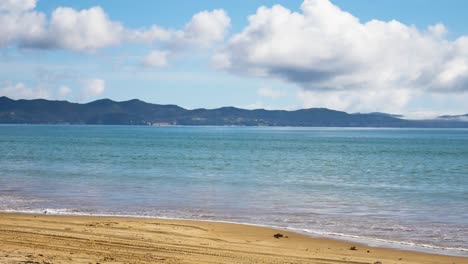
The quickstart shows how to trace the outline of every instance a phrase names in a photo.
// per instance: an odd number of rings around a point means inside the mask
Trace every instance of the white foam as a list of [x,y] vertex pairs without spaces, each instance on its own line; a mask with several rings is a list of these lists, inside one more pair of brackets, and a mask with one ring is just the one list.
[[353,235],[333,232],[327,232],[307,229],[289,228],[285,228],[286,230],[290,230],[301,233],[306,233],[313,234],[317,236],[328,237],[337,239],[341,240],[354,241],[372,246],[388,247],[392,248],[403,249],[411,249],[417,251],[432,253],[437,253],[451,255],[464,256],[468,256],[468,248],[456,247],[445,247],[427,244],[416,243],[412,242],[400,241],[370,237]]

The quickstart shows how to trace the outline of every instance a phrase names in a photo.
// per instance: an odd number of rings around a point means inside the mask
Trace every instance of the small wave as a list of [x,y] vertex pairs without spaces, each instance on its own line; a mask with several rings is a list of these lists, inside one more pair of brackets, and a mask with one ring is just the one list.
[[45,208],[47,209],[4,209],[0,210],[0,212],[7,213],[12,213],[31,214],[41,214],[60,215],[86,215],[80,212],[75,212],[68,209],[51,209]]
[[349,240],[374,246],[381,246],[400,249],[408,249],[407,246],[417,251],[432,253],[440,253],[444,254],[449,253],[453,253],[450,255],[468,256],[468,248],[456,247],[445,247],[427,244],[416,243],[410,242],[385,239],[363,236],[353,235],[334,232],[329,232],[306,229],[292,228],[287,227],[283,229],[294,231],[301,233],[306,233],[313,234],[319,236],[339,239],[342,240]]

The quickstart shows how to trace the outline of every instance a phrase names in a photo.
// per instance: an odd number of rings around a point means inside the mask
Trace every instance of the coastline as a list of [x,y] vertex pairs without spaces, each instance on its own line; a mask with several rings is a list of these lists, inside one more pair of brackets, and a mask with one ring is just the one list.
[[[385,263],[468,263],[468,258],[368,246],[352,242],[319,237],[313,237],[297,233],[264,227],[221,222],[145,218],[96,216],[42,215],[13,213],[0,213],[0,263],[211,263],[374,263],[378,262]],[[280,238],[272,237],[278,232],[284,236]],[[357,250],[352,250],[353,245]]]
[[182,218],[178,217],[172,217],[145,215],[121,214],[92,213],[74,212],[70,212],[66,210],[45,209],[43,210],[34,209],[32,210],[1,210],[0,214],[38,215],[80,217],[97,217],[139,219],[150,219],[157,220],[180,221],[207,222],[250,226],[255,227],[273,229],[273,230],[289,232],[300,234],[308,237],[329,239],[376,248],[384,248],[402,251],[406,251],[460,257],[468,257],[466,249],[447,247],[441,247],[428,244],[417,244],[410,242],[398,241],[372,237],[361,236],[332,232],[317,231],[315,230],[271,225],[246,222],[238,222],[219,219]]

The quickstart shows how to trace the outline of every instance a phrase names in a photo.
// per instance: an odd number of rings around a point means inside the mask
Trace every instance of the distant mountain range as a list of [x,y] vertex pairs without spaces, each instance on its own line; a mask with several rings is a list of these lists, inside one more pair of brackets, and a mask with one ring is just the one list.
[[468,123],[459,118],[450,118],[442,116],[432,120],[407,120],[400,118],[401,116],[382,113],[349,113],[322,108],[314,108],[291,111],[279,110],[267,110],[261,109],[249,110],[232,107],[225,107],[214,109],[198,109],[190,110],[174,105],[163,105],[147,103],[136,99],[127,101],[117,102],[107,99],[99,100],[84,104],[72,103],[65,101],[53,101],[41,99],[29,100],[13,100],[7,97],[0,97],[0,123],[9,124],[91,124],[114,125],[206,125],[229,126],[300,126],[323,127],[401,127],[468,128]]

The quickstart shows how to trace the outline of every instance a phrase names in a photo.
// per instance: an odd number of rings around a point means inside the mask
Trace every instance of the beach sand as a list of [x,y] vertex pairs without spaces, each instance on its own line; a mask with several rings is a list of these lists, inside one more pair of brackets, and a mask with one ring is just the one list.
[[[135,218],[75,216],[29,215],[25,214],[0,214],[0,263],[109,263],[286,263],[314,263],[318,264],[371,263],[389,264],[394,263],[438,263],[457,264],[468,263],[468,258],[437,255],[364,246],[355,243],[321,238],[314,238],[294,233],[267,228],[236,224],[208,222]],[[281,233],[284,237],[274,238],[275,233]],[[356,250],[350,250],[354,245]]]

